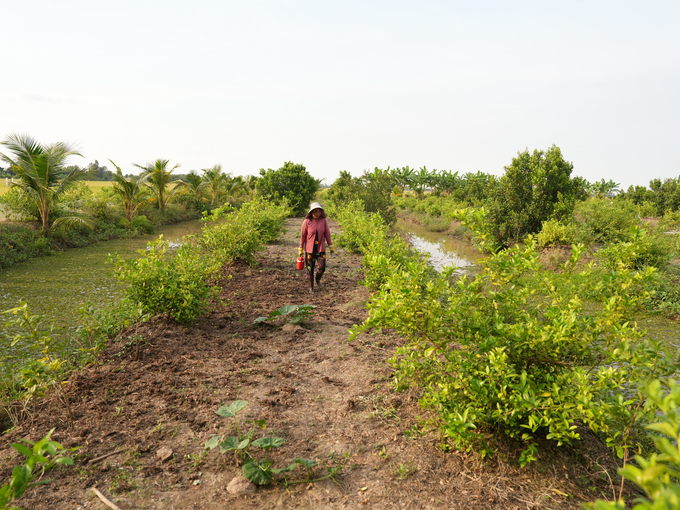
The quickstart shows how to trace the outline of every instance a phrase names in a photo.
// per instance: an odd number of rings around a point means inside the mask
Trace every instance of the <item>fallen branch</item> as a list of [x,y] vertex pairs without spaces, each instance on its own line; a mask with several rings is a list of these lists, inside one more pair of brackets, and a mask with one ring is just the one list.
[[95,464],[107,458],[116,454],[120,453],[122,452],[117,451],[113,451],[101,456],[94,459],[89,462],[89,464]]
[[100,500],[107,506],[113,510],[121,510],[120,507],[119,507],[106,498],[99,490],[94,487],[90,488]]

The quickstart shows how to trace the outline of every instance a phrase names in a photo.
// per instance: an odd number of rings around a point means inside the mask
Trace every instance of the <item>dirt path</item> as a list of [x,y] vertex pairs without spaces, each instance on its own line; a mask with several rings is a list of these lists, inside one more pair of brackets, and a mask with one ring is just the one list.
[[[382,508],[577,508],[609,488],[602,474],[584,467],[609,454],[597,448],[584,452],[554,448],[547,451],[543,461],[523,470],[513,461],[503,461],[503,454],[484,462],[462,453],[441,451],[438,433],[416,434],[417,416],[427,417],[417,404],[417,392],[394,393],[390,384],[392,369],[387,362],[401,341],[396,335],[365,335],[350,345],[347,340],[347,327],[364,320],[368,291],[357,283],[362,279],[360,258],[338,249],[329,263],[324,290],[309,296],[302,271],[295,271],[300,219],[291,219],[284,238],[261,255],[259,265],[225,267],[222,281],[224,305],[188,327],[155,320],[138,328],[146,342],[137,361],[133,346],[111,344],[101,366],[88,368],[73,375],[69,391],[78,398],[72,403],[76,426],[68,430],[65,411],[53,399],[43,402],[34,418],[2,437],[0,444],[0,477],[5,481],[17,459],[8,444],[22,437],[37,439],[56,426],[55,438],[68,447],[81,446],[75,466],[51,473],[54,483],[32,489],[21,502],[25,509],[104,509],[88,488],[95,486],[122,508],[173,509]],[[286,488],[276,484],[258,488],[254,494],[238,496],[227,493],[227,485],[241,470],[234,455],[204,450],[203,445],[213,434],[230,432],[229,421],[213,411],[237,398],[250,402],[243,414],[250,420],[266,419],[269,433],[287,440],[272,456],[275,467],[283,467],[297,457],[317,460],[322,466],[314,471],[319,475],[349,457],[336,479]],[[276,325],[251,326],[252,321],[286,304],[317,304],[316,313],[304,328]],[[160,460],[158,452],[173,452],[167,461]],[[295,472],[292,480],[304,479],[302,472]],[[579,465],[573,463],[574,455],[582,457]],[[339,227],[331,222],[333,234]]]

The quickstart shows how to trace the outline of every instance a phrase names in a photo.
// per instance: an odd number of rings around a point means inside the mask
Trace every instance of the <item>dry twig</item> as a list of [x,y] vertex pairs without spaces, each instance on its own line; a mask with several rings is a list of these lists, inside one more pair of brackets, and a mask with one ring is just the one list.
[[120,507],[119,507],[106,498],[99,490],[94,487],[90,488],[100,500],[107,506],[113,510],[121,510]]

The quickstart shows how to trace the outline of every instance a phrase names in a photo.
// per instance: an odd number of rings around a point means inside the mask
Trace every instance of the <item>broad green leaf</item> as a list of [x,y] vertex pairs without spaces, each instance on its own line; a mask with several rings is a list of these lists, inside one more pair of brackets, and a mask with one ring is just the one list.
[[205,449],[209,449],[211,450],[218,446],[220,438],[216,435],[214,435],[205,443],[204,447]]
[[253,324],[262,322],[272,320],[268,317],[257,317],[253,322]]
[[272,478],[271,473],[271,469],[267,468],[263,469],[257,462],[251,459],[243,464],[242,469],[243,476],[255,484],[260,485],[265,485],[271,482]]
[[237,450],[239,445],[239,441],[237,437],[233,436],[227,436],[219,445],[222,451],[223,452],[233,450]]
[[317,465],[316,461],[301,458],[297,458],[293,460],[296,464],[300,464],[307,468],[313,467]]
[[298,310],[299,306],[297,305],[284,305],[278,309],[281,315],[288,315]]
[[231,410],[227,404],[225,404],[219,408],[215,413],[219,415],[224,417],[231,418],[235,417],[235,415]]
[[298,465],[294,463],[284,468],[277,469],[272,467],[271,472],[274,474],[280,474],[294,470],[297,466]]
[[224,417],[231,418],[235,417],[238,412],[245,408],[248,404],[246,401],[238,400],[229,405],[225,404],[218,409],[215,413],[219,415]]
[[234,414],[236,414],[247,407],[248,403],[249,402],[241,400],[237,400],[233,402],[232,403],[229,407]]
[[252,443],[252,445],[266,449],[273,448],[278,448],[283,445],[286,441],[282,438],[276,437],[265,437],[257,440]]
[[267,425],[267,424],[266,420],[262,419],[260,420],[254,420],[253,423],[261,429],[263,430],[266,429]]

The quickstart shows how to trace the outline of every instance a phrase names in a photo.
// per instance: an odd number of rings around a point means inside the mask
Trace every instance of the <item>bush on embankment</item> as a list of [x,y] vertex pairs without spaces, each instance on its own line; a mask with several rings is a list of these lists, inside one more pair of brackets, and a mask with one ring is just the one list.
[[[483,456],[496,449],[488,437],[518,439],[526,445],[519,462],[523,465],[537,458],[540,440],[570,443],[580,440],[579,425],[585,425],[597,433],[626,465],[633,451],[646,448],[651,444],[643,428],[658,419],[652,405],[648,405],[648,384],[672,374],[680,367],[679,357],[666,351],[662,345],[648,341],[631,318],[650,297],[647,287],[655,272],[653,267],[635,268],[634,264],[620,262],[613,267],[582,264],[584,246],[573,246],[571,258],[554,272],[540,265],[536,244],[530,239],[526,246],[501,251],[484,262],[480,276],[456,278],[451,267],[439,275],[416,256],[386,268],[378,267],[381,283],[368,305],[370,318],[352,331],[352,337],[372,328],[395,329],[408,340],[394,359],[397,388],[418,386],[422,392],[421,405],[438,413],[441,433],[454,447],[478,450]],[[340,239],[367,259],[386,249],[386,229],[356,207],[333,210],[344,231]],[[370,281],[372,266],[365,263],[366,278]]]
[[206,225],[198,236],[189,236],[172,256],[167,253],[168,243],[162,240],[162,236],[157,241],[150,243],[147,250],[140,250],[140,258],[125,262],[120,256],[116,260],[116,276],[126,284],[125,295],[130,302],[139,304],[145,313],[152,315],[164,314],[179,322],[190,322],[210,309],[211,302],[219,293],[214,281],[217,271],[224,265],[239,259],[253,264],[255,253],[264,249],[266,243],[276,240],[283,231],[283,224],[290,210],[286,204],[276,205],[262,198],[257,198],[236,210],[227,205],[215,210],[205,218]]
[[342,232],[336,239],[337,244],[354,253],[362,253],[362,265],[364,269],[364,285],[374,290],[378,289],[385,283],[392,272],[403,267],[412,260],[421,259],[400,236],[391,234],[388,226],[384,223],[381,215],[376,212],[366,212],[362,201],[353,201],[338,205],[332,201],[328,208],[329,214],[335,218],[342,227]]

